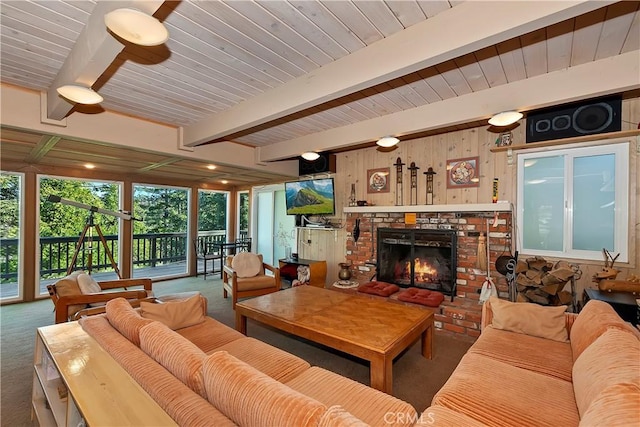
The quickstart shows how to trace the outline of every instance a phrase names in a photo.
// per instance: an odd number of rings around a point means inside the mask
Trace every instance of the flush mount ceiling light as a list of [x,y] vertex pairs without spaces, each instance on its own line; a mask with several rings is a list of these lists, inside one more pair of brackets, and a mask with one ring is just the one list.
[[519,112],[515,111],[507,111],[496,114],[489,119],[488,123],[494,126],[507,126],[512,124],[516,122],[522,118],[523,114]]
[[160,45],[167,41],[169,37],[168,31],[164,25],[154,17],[150,15],[135,9],[125,8],[121,8],[105,14],[105,23],[108,29],[121,38],[132,43],[143,46],[153,46]]
[[300,156],[306,160],[310,161],[314,161],[318,159],[320,156],[318,153],[314,152],[305,152]]
[[57,88],[57,92],[62,96],[67,99],[75,103],[86,104],[97,104],[103,101],[103,97],[89,87],[77,85],[65,85]]
[[377,141],[376,144],[382,147],[383,147],[387,148],[392,147],[399,143],[399,139],[391,136],[385,136]]

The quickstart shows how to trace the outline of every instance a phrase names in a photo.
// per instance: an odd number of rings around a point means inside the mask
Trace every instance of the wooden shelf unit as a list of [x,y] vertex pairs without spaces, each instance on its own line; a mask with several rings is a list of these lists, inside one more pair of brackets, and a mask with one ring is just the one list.
[[36,334],[32,398],[32,419],[42,426],[129,425],[138,425],[143,418],[148,425],[161,426],[176,426],[176,424],[122,367],[94,340],[86,333],[76,321],[38,328]]
[[279,259],[279,267],[281,268],[286,265],[303,265],[308,266],[310,270],[310,274],[309,285],[317,287],[325,287],[326,282],[327,270],[327,262],[318,260],[303,259],[299,258],[300,259]]

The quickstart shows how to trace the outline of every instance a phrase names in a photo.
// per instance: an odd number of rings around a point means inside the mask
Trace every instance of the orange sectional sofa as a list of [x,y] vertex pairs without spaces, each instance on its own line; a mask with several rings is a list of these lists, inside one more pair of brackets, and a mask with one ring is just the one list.
[[162,322],[143,317],[122,298],[107,303],[106,314],[82,318],[79,322],[85,331],[101,345],[163,409],[180,426],[302,426],[353,427],[370,425],[385,426],[413,425],[419,416],[410,404],[362,384],[319,367],[312,367],[304,360],[260,341],[247,337],[206,315],[206,299],[198,295],[202,302],[193,325],[172,330],[163,323],[177,325],[171,315]]
[[564,313],[562,308],[548,309],[532,304],[518,304],[492,299],[483,306],[483,333],[463,358],[450,378],[434,398],[431,406],[419,414],[408,403],[322,368],[310,366],[306,361],[260,341],[247,337],[206,315],[206,299],[198,295],[190,298],[192,308],[168,314],[135,310],[123,299],[109,301],[105,314],[81,319],[82,328],[101,345],[180,426],[325,426],[329,427],[386,426],[557,426],[640,425],[640,344],[638,331],[625,322],[605,303],[590,300],[579,315]]
[[[491,298],[483,307],[482,334],[463,358],[449,380],[434,397],[432,404],[422,415],[435,421],[431,425],[552,426],[640,426],[640,344],[638,331],[620,318],[608,304],[598,301],[589,301],[578,315],[564,312],[561,307],[550,316],[544,316],[544,312],[556,310],[531,304],[521,305]],[[557,320],[555,326],[550,324],[539,326],[555,316]]]

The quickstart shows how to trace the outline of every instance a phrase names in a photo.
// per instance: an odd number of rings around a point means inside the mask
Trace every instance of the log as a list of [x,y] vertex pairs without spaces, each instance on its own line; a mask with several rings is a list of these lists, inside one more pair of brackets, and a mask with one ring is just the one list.
[[525,274],[527,278],[533,282],[538,284],[542,283],[541,278],[542,273],[541,271],[533,270],[528,270]]
[[549,274],[553,276],[558,278],[561,281],[565,282],[572,278],[573,277],[575,273],[573,269],[569,268],[558,268],[549,272]]
[[545,267],[549,266],[547,262],[544,258],[540,257],[535,257],[533,258],[529,258],[528,257],[527,262],[529,269],[537,270],[538,271],[542,271]]
[[559,301],[562,305],[567,305],[571,303],[572,303],[573,298],[571,293],[567,291],[562,291],[557,294]]
[[561,284],[563,288],[566,283],[561,283],[563,284],[554,283],[556,284],[550,284],[546,285],[541,288],[540,289],[544,292],[550,295],[556,295],[558,292]]
[[545,275],[542,279],[542,284],[546,286],[549,285],[556,285],[560,283],[566,283],[566,280],[562,280],[550,273]]
[[539,285],[540,284],[530,279],[524,274],[520,274],[517,276],[516,283],[518,284],[529,287],[538,287]]
[[515,271],[516,275],[517,274],[524,272],[525,272],[529,269],[528,264],[526,261],[522,260],[518,260],[517,263]]
[[549,299],[546,297],[538,294],[536,291],[532,290],[527,290],[524,295],[530,300],[536,303],[543,305],[549,305]]

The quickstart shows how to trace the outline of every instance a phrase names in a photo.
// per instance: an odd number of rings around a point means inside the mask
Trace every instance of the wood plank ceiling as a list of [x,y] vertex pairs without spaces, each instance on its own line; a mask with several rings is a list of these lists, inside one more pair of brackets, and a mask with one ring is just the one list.
[[[185,1],[165,2],[155,14],[168,28],[171,38],[162,46],[147,48],[128,45],[93,86],[104,98],[103,109],[173,126],[186,128],[315,71],[415,25],[456,8],[462,2],[437,0],[314,1]],[[454,98],[634,51],[640,48],[640,1],[621,1],[437,64],[298,111],[278,119],[227,135],[224,139],[256,147],[263,147],[354,124]],[[63,66],[98,2],[91,0],[19,1],[3,0],[1,4],[1,59],[0,70],[2,83],[39,91],[47,91]],[[139,151],[128,155],[119,149],[86,140],[83,144],[61,138],[54,141],[46,135],[20,132],[4,128],[2,160],[62,165],[90,157],[97,151],[109,150],[109,156],[94,159],[125,173],[181,174],[196,181],[219,180],[221,176],[198,172],[207,161],[199,162]],[[230,165],[220,169],[236,185],[282,180],[281,176],[235,168]],[[292,146],[291,158],[298,154]]]

